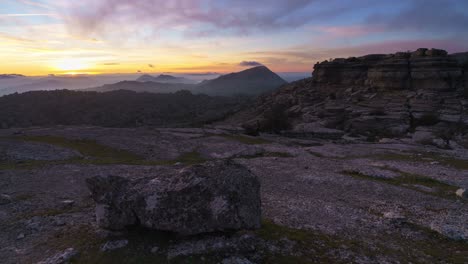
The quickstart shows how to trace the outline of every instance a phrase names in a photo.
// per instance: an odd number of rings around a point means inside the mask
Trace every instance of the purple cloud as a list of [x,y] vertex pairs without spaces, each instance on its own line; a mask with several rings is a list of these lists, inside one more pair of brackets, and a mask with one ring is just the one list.
[[255,61],[242,61],[239,65],[239,66],[246,67],[251,67],[262,66],[263,64],[259,62]]

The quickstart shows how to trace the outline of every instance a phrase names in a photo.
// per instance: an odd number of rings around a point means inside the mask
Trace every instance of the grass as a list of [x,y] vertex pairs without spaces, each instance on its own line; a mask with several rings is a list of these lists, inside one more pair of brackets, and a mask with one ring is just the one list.
[[33,142],[43,143],[71,149],[78,151],[84,157],[75,157],[70,159],[49,161],[41,160],[31,160],[19,162],[0,162],[0,169],[31,169],[51,165],[76,164],[105,165],[121,164],[128,165],[173,165],[179,163],[189,165],[202,163],[206,161],[197,151],[182,153],[178,158],[171,160],[155,160],[157,161],[146,160],[142,157],[127,151],[114,148],[102,145],[92,140],[76,140],[53,136],[21,136],[19,137],[11,137],[11,139]]
[[443,165],[451,167],[462,170],[468,170],[468,160],[457,159],[455,158],[444,156],[438,153],[430,152],[425,153],[392,153],[373,155],[372,158],[383,160],[409,161],[416,162],[427,162],[436,161]]
[[[336,257],[333,253],[336,250],[341,250],[346,249],[358,255],[367,257],[371,259],[387,256],[397,259],[402,263],[425,263],[443,260],[444,263],[465,263],[468,259],[468,250],[466,242],[447,239],[438,233],[425,227],[410,223],[405,223],[403,227],[419,234],[422,239],[408,237],[402,234],[396,233],[388,234],[383,240],[377,237],[377,241],[373,242],[372,250],[364,241],[323,234],[316,231],[308,230],[300,230],[278,225],[268,220],[264,220],[261,229],[255,232],[261,237],[266,240],[275,241],[284,238],[297,242],[297,246],[304,254],[300,256],[269,256],[264,263],[348,263],[353,261],[345,261]],[[394,247],[395,243],[398,247]]]
[[[366,256],[372,260],[382,256],[390,256],[399,260],[403,263],[428,263],[418,259],[437,261],[443,260],[447,263],[464,263],[466,259],[466,243],[448,240],[431,230],[412,224],[408,224],[403,228],[408,228],[421,234],[424,239],[420,240],[406,237],[396,233],[389,234],[383,240],[378,238],[371,250],[364,241],[344,238],[333,235],[327,235],[316,231],[295,229],[276,224],[269,220],[263,220],[261,229],[253,231],[240,231],[244,233],[253,233],[266,241],[277,242],[285,238],[294,242],[295,252],[302,252],[294,256],[288,256],[267,252],[259,253],[266,256],[261,263],[348,263],[354,260],[342,260],[338,251],[345,250],[359,256]],[[174,258],[168,262],[165,252],[173,242],[179,241],[180,237],[172,233],[148,230],[139,228],[130,228],[126,233],[105,239],[98,237],[92,226],[85,225],[81,226],[74,226],[66,232],[60,232],[43,241],[40,246],[48,249],[52,248],[59,252],[71,247],[76,249],[81,253],[70,262],[77,264],[85,263],[93,264],[132,263],[144,264],[149,263],[220,263],[222,256],[216,254]],[[130,242],[125,248],[103,253],[99,248],[107,241],[119,240],[126,239]],[[151,253],[151,247],[158,246],[160,253]],[[398,248],[390,245],[397,242]]]
[[[386,178],[374,177],[355,171],[343,171],[344,174],[351,176],[355,178],[376,181],[385,183],[406,188],[422,192],[426,194],[438,196],[444,198],[453,199],[457,199],[455,192],[459,187],[448,184],[429,177],[403,172],[396,170],[392,170],[399,173],[402,176],[391,178]],[[431,188],[434,191],[424,191],[416,186],[419,185]]]

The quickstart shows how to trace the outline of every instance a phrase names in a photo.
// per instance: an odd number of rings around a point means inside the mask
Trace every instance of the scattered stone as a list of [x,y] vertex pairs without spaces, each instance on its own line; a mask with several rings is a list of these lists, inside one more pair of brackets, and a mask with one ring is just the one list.
[[96,218],[100,227],[113,230],[120,230],[127,226],[138,224],[144,227],[152,229],[170,231],[188,235],[217,231],[260,228],[261,221],[260,184],[256,176],[243,166],[231,161],[214,161],[198,165],[183,168],[177,167],[166,167],[164,172],[157,175],[142,177],[136,176],[123,177],[110,175],[92,177],[87,180],[87,184],[96,203]]
[[12,202],[12,199],[10,195],[2,194],[0,196],[0,205],[3,205],[8,204]]
[[109,241],[105,243],[105,244],[101,246],[101,251],[105,252],[107,251],[111,251],[122,248],[127,246],[129,242],[128,240],[116,240],[114,241]]
[[66,208],[72,207],[75,203],[75,201],[74,200],[70,200],[69,199],[61,201],[62,206]]
[[157,246],[155,246],[151,248],[151,253],[155,254],[159,253],[160,248]]
[[39,264],[65,264],[70,263],[71,259],[79,254],[79,252],[73,248],[69,248],[62,252],[57,254],[45,260],[38,263]]
[[25,234],[24,233],[20,233],[17,237],[17,238],[15,239],[20,240],[24,238],[25,238]]
[[468,191],[465,189],[460,188],[460,190],[459,188],[456,192],[456,195],[459,197],[468,199]]

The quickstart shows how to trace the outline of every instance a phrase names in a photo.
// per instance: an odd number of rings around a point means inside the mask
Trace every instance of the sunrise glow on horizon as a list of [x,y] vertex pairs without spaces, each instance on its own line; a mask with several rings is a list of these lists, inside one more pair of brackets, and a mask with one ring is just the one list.
[[277,72],[310,72],[316,62],[331,58],[357,56],[372,53],[387,53],[410,50],[421,47],[446,49],[450,52],[468,51],[468,35],[465,28],[468,23],[468,2],[460,0],[409,0],[390,1],[346,0],[314,1],[310,0],[275,1],[183,0],[166,1],[154,0],[133,1],[129,0],[3,0],[0,9],[0,73],[15,73],[29,75],[65,74],[71,75],[152,72],[197,73],[213,72],[220,73],[232,72],[246,68],[246,62],[263,64]]

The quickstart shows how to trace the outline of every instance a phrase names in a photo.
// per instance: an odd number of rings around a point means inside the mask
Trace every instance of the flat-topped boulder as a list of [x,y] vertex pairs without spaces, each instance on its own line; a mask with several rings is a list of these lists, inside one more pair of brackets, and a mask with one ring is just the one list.
[[180,234],[187,235],[219,231],[246,229],[255,229],[260,227],[261,219],[260,184],[256,176],[243,166],[230,161],[214,161],[198,165],[183,167],[177,166],[165,169],[156,175],[148,176],[138,176],[99,175],[88,179],[87,184],[96,203],[96,217],[99,226],[106,229],[117,230],[123,229],[128,226],[137,225],[151,229],[175,232]]

